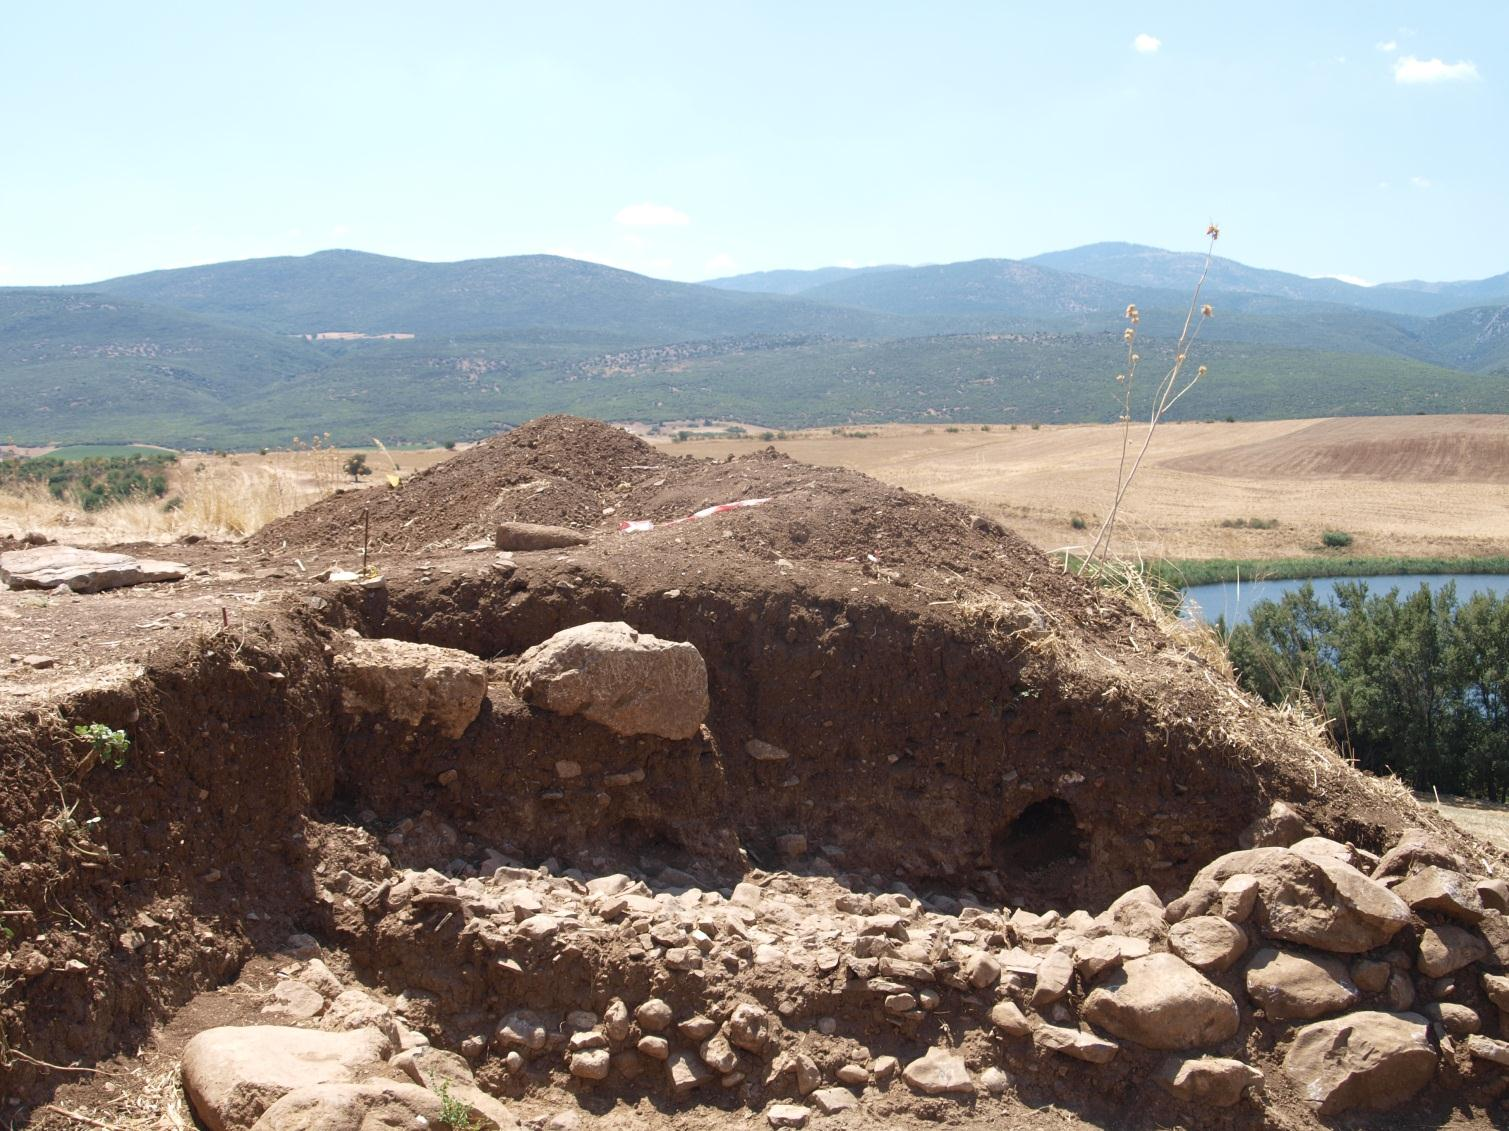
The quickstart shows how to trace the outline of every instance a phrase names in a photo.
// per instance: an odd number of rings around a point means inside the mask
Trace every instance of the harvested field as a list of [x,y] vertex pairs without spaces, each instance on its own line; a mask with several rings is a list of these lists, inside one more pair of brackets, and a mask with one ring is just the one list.
[[[1221,423],[1163,424],[1123,509],[1119,547],[1124,554],[1178,558],[1277,558],[1315,552],[1325,529],[1347,530],[1357,539],[1349,552],[1361,555],[1439,557],[1503,554],[1509,542],[1509,416],[1414,416],[1408,417]],[[1079,545],[1092,537],[1111,495],[1120,453],[1120,431],[1112,425],[1045,426],[1037,430],[996,425],[989,431],[885,425],[863,440],[809,432],[773,445],[804,462],[850,467],[910,490],[934,493],[995,516],[1044,550]],[[694,454],[714,456],[749,450],[751,441],[698,441],[684,446]],[[1222,527],[1223,521],[1278,518],[1277,529],[1257,530]],[[1076,514],[1087,521],[1086,533],[1070,525]]]
[[[252,1089],[248,1042],[266,1059],[334,1040],[351,1063],[340,1103],[393,1103],[436,1124],[441,1083],[492,1125],[706,1130],[759,1119],[762,1125],[1320,1128],[1316,1105],[1387,1109],[1391,1127],[1489,1126],[1505,1090],[1493,972],[1509,966],[1507,859],[1417,804],[1398,784],[1363,777],[1115,598],[1064,575],[1013,533],[954,504],[760,450],[718,462],[689,458],[588,421],[550,417],[456,455],[395,490],[338,496],[269,526],[248,542],[153,548],[189,566],[185,580],[89,595],[1,591],[0,764],[0,1092],[16,1127],[140,1126],[144,1105],[175,1111],[178,1066],[206,1124],[277,1131],[315,1099],[289,1075]],[[1329,1014],[1279,1015],[1244,979],[1273,949],[1319,957],[1347,983]],[[607,658],[551,669],[536,648],[582,626],[623,621],[636,630],[629,687],[595,694]],[[1302,1052],[1339,1025],[1388,1052],[1334,1069]],[[512,522],[552,523],[554,548],[495,553],[487,536]],[[132,745],[117,769],[71,729],[89,723],[122,730]],[[695,650],[699,665],[666,675],[656,640]],[[329,580],[327,569],[358,566],[364,532],[378,579]],[[1436,939],[1454,939],[1455,978],[1437,972]],[[678,522],[699,508],[757,498],[761,504]]]

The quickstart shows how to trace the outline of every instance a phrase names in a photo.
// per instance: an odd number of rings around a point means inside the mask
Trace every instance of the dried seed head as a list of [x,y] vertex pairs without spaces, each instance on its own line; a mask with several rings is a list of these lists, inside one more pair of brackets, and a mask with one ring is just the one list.
[[1197,376],[1202,377],[1207,374],[1207,367],[1203,365],[1198,367]]
[[1135,331],[1130,326],[1124,330],[1123,338],[1126,342],[1130,343],[1135,337]]
[[1213,307],[1209,304],[1203,304],[1201,312],[1203,317],[1209,317],[1213,316]]
[[1207,227],[1206,234],[1210,239],[1215,240],[1219,238],[1220,231],[1218,226],[1213,223]]

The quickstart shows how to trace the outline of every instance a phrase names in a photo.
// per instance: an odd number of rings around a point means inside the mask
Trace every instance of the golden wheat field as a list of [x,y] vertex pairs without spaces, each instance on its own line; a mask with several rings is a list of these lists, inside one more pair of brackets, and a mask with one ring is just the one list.
[[[1171,423],[1160,426],[1123,507],[1114,552],[1127,556],[1267,558],[1313,553],[1325,530],[1345,530],[1355,538],[1347,553],[1362,555],[1467,556],[1509,553],[1509,415],[1385,417],[1226,423]],[[945,497],[1001,519],[1044,549],[1071,548],[1090,542],[1111,498],[1123,435],[1114,425],[956,426],[892,425],[866,428],[864,439],[818,429],[769,442],[800,461],[852,467],[896,485]],[[303,450],[224,456],[185,454],[171,475],[170,493],[182,498],[182,508],[167,513],[158,502],[127,504],[89,515],[38,490],[22,495],[0,495],[0,536],[33,531],[81,542],[166,541],[187,534],[237,538],[334,490],[353,489],[342,469],[348,450],[304,446]],[[360,485],[385,489],[386,474],[410,475],[452,454],[438,450],[366,453],[374,473]],[[679,454],[715,458],[765,447],[757,425],[746,439],[655,440]],[[1278,521],[1271,529],[1232,525],[1254,519]],[[1135,425],[1131,433],[1133,455],[1144,434]]]
[[[1346,530],[1356,539],[1347,552],[1359,555],[1470,556],[1509,553],[1509,415],[1385,417],[1226,423],[1170,423],[1160,426],[1121,512],[1115,551],[1126,556],[1266,558],[1314,552],[1325,530]],[[862,440],[825,431],[794,434],[772,444],[800,461],[848,466],[905,488],[941,495],[997,517],[1043,548],[1067,548],[1090,542],[1111,498],[1122,448],[1120,428],[1112,425],[994,426],[960,426],[957,432],[938,426],[880,426]],[[718,456],[764,445],[758,440],[698,440],[674,446],[699,455]],[[1255,518],[1279,522],[1270,530],[1222,525]],[[1146,430],[1132,426],[1133,454]],[[1085,530],[1072,526],[1076,515],[1085,521]]]

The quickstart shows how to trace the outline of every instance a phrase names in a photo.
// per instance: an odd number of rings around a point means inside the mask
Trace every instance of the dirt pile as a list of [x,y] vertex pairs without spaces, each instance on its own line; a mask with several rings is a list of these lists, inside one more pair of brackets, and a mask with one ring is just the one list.
[[[278,954],[292,933],[313,935],[332,968],[522,1111],[571,1099],[586,1113],[653,1127],[670,1112],[717,1127],[735,1108],[848,1106],[835,1089],[874,1085],[847,1120],[999,1119],[1050,1099],[1096,1119],[1310,1124],[1314,1115],[1282,1066],[1303,1022],[1259,1016],[1245,970],[1261,949],[1325,948],[1283,924],[1315,919],[1351,892],[1367,968],[1344,958],[1349,1026],[1418,1001],[1432,1051],[1436,1080],[1411,1101],[1424,1113],[1497,1095],[1461,1037],[1503,1034],[1474,968],[1500,969],[1489,906],[1470,929],[1434,894],[1404,903],[1365,875],[1407,830],[1432,821],[1398,789],[1362,778],[1110,596],[1065,576],[1013,535],[952,505],[762,452],[720,463],[666,457],[622,432],[556,417],[497,438],[405,484],[333,498],[235,548],[184,547],[195,595],[215,615],[164,647],[163,588],[1,607],[16,633],[62,633],[120,664],[20,682],[0,728],[0,897],[7,927],[0,1005],[1,1087],[25,1111],[59,1084],[57,1065],[136,1048],[192,994],[234,977],[251,954]],[[519,657],[566,628],[606,621],[696,648],[707,670],[706,722],[688,738],[629,733],[524,702],[511,687]],[[1202,1025],[1186,1053],[1238,1064],[1170,1063],[1148,1027],[1116,1028],[1148,998],[1134,973],[1178,963]],[[572,526],[586,545],[506,554],[463,550],[504,520]],[[1449,827],[1431,832],[1462,899],[1502,864]],[[1190,1093],[1242,1084],[1249,1099],[1221,1116],[1188,1110],[1150,1080],[1158,1072]],[[354,565],[366,510],[379,584],[319,583],[311,561]],[[1210,864],[1254,843],[1287,844],[1320,834],[1326,842],[1215,877]],[[119,727],[133,743],[123,768],[98,764],[72,726]],[[1441,974],[1421,966],[1432,947],[1461,943],[1446,927],[1477,932],[1468,963]],[[1269,866],[1324,893],[1310,906],[1264,888]],[[762,504],[675,523],[701,508],[755,498]],[[654,997],[674,1028],[637,1016]],[[1421,885],[1410,866],[1381,878]]]

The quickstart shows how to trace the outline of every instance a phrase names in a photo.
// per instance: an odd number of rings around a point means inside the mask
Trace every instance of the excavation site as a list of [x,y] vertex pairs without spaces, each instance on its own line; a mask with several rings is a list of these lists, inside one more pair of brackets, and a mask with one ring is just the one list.
[[958,1127],[1250,1128],[1502,1126],[1509,1067],[1509,895],[1504,857],[1418,805],[1401,785],[1354,772],[1301,716],[1273,711],[1117,595],[1072,576],[987,515],[765,450],[709,462],[595,422],[557,415],[491,438],[404,482],[336,495],[238,542],[116,547],[124,561],[97,561],[40,540],[1,542],[0,634],[0,1126],[15,1128],[487,1128]]

